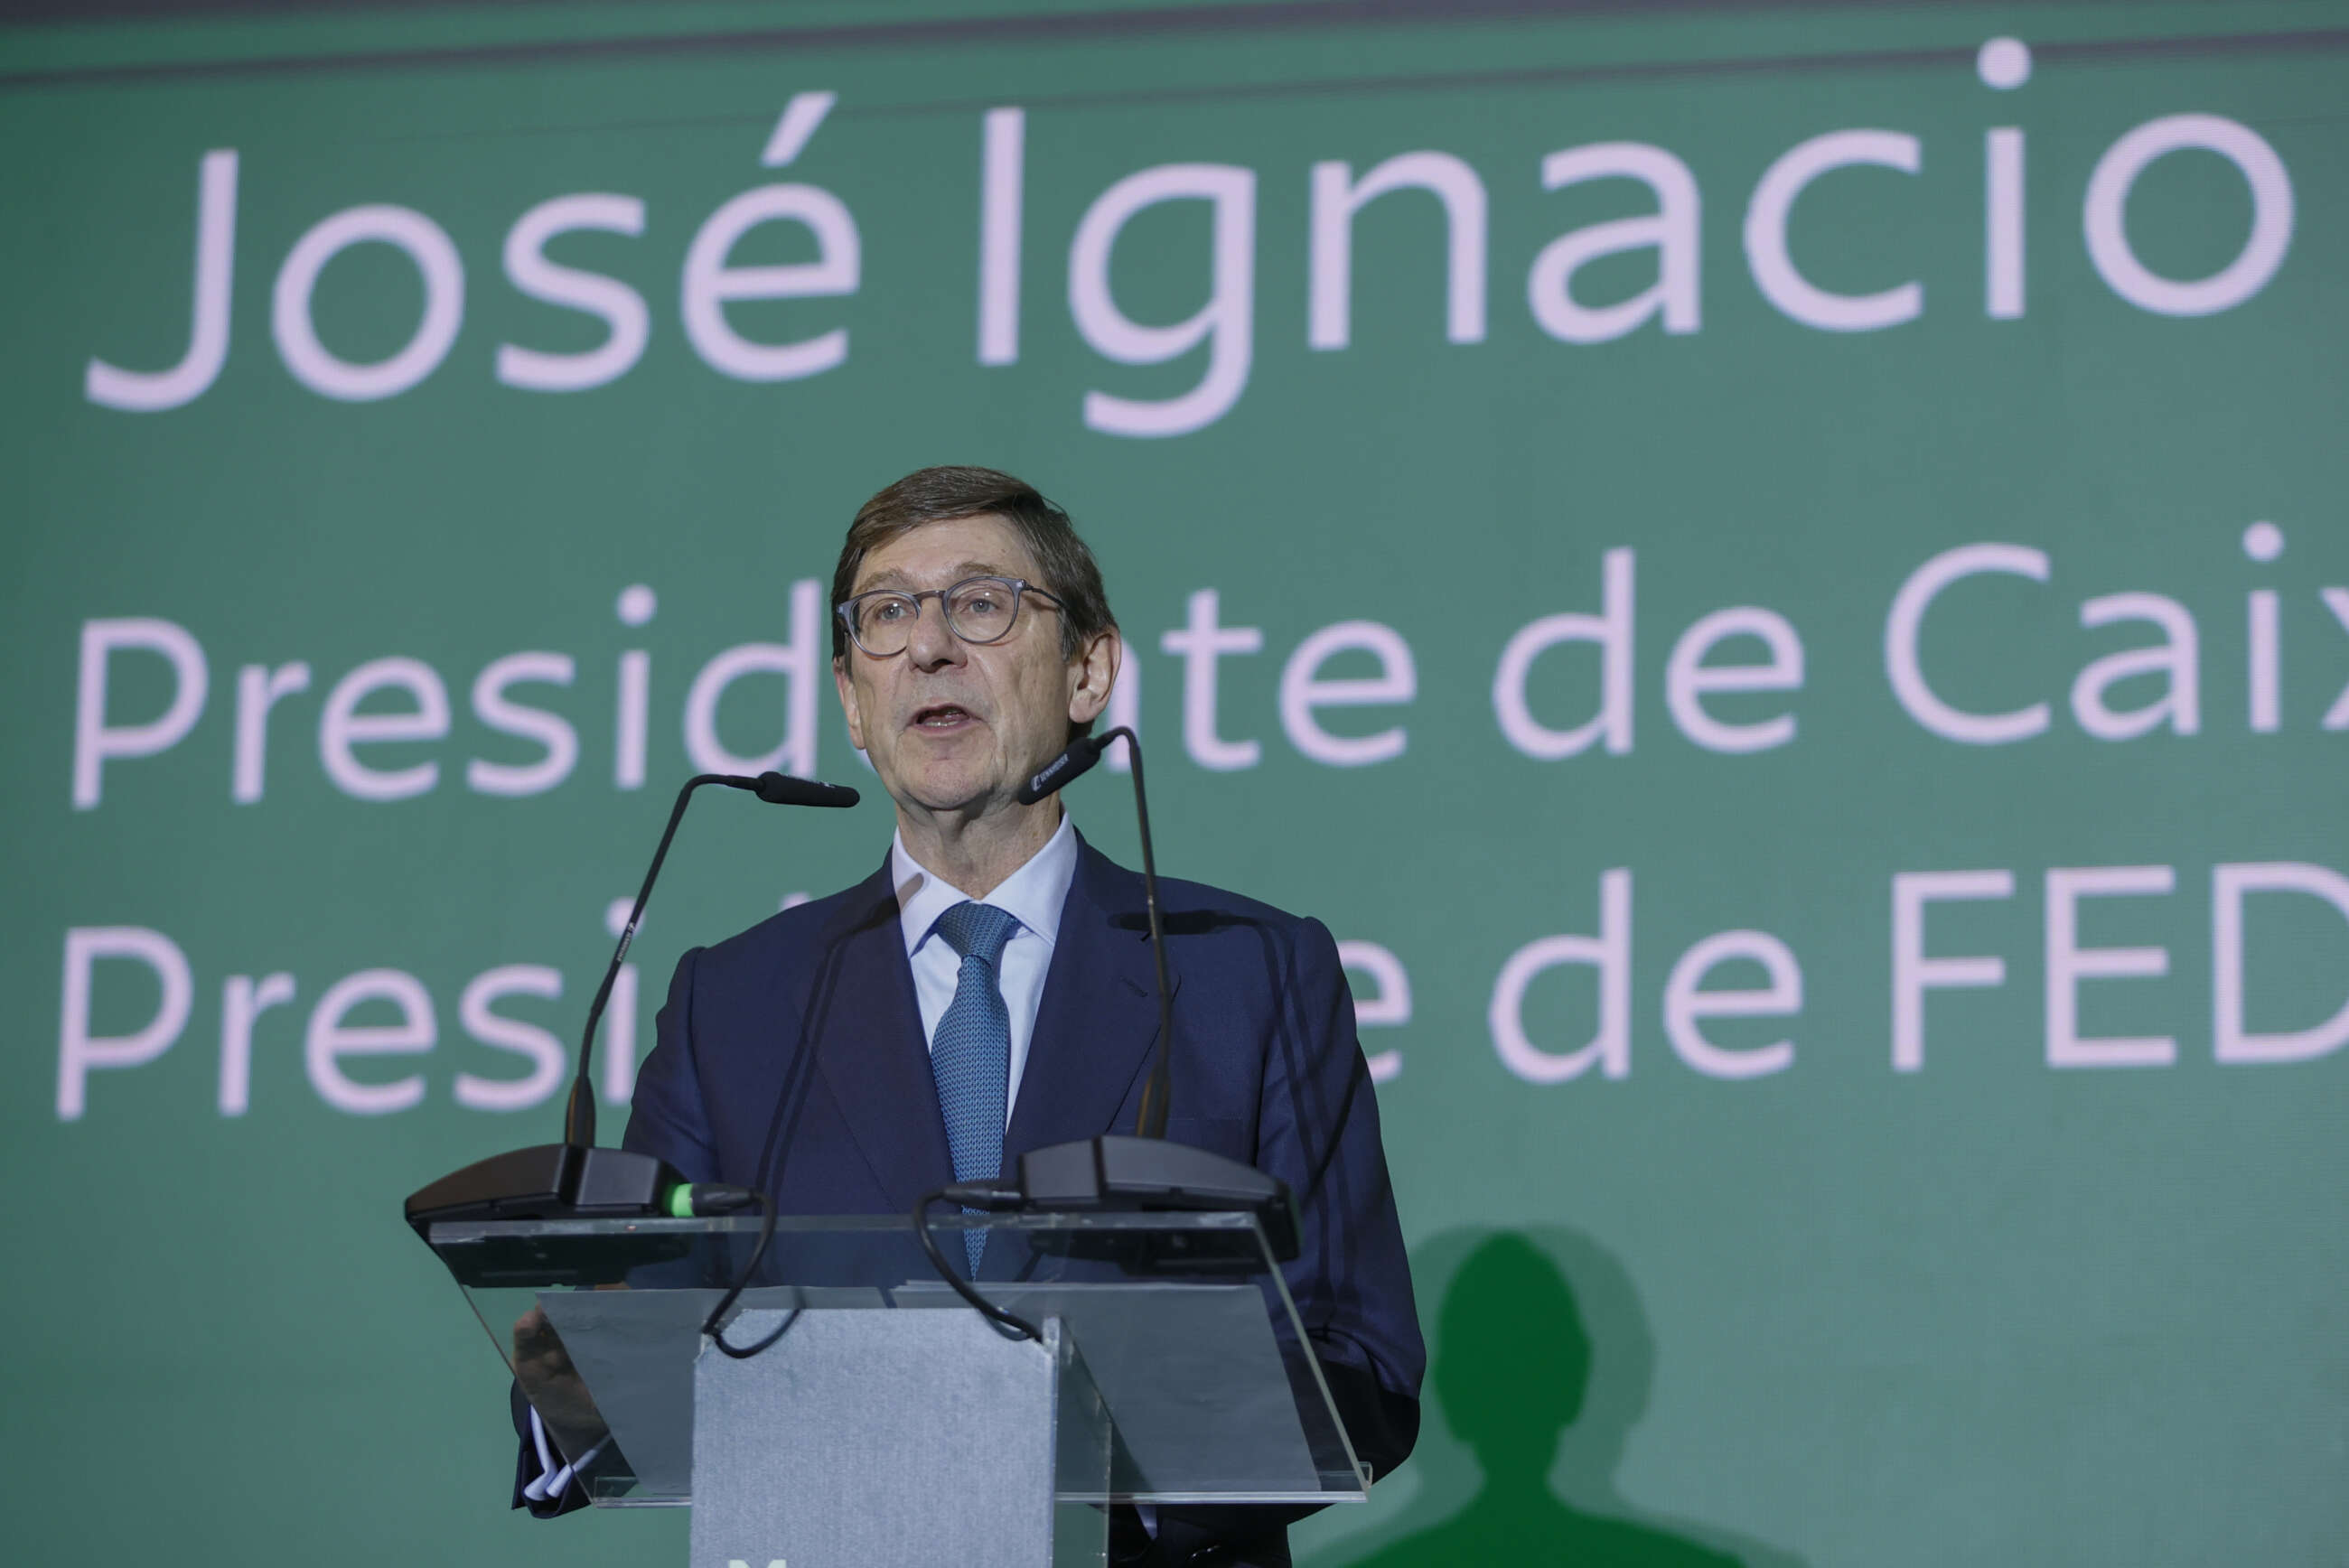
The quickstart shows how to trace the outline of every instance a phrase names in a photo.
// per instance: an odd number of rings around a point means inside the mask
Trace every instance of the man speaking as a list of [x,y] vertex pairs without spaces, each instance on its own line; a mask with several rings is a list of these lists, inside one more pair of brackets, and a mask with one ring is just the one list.
[[[681,957],[636,1087],[624,1145],[667,1161],[688,1180],[763,1187],[782,1213],[907,1213],[922,1195],[959,1181],[992,1179],[1030,1150],[1132,1130],[1156,1042],[1157,1016],[1142,879],[1085,844],[1054,796],[1023,805],[1020,786],[1092,727],[1106,707],[1123,651],[1094,558],[1061,511],[1024,482],[984,468],[930,468],[905,477],[866,501],[850,526],[834,573],[833,673],[851,732],[896,805],[896,833],[886,861],[867,881]],[[1360,1456],[1384,1476],[1413,1445],[1424,1357],[1372,1094],[1333,939],[1321,924],[1195,882],[1163,881],[1161,897],[1173,998],[1174,1097],[1165,1136],[1247,1162],[1288,1182],[1299,1202],[1301,1245],[1286,1280]],[[1117,1510],[1111,1554],[1119,1563],[1288,1564],[1285,1523],[1302,1509]],[[781,1085],[805,1082],[779,1121]],[[529,1505],[548,1513],[578,1501],[568,1495]]]

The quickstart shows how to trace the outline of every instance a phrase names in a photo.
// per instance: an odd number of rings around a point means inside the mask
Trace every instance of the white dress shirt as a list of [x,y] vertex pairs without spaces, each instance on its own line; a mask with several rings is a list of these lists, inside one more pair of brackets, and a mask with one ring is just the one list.
[[[979,903],[1004,910],[1019,922],[1000,956],[998,980],[1009,1018],[1009,1057],[1006,1103],[1007,1126],[1019,1092],[1065,900],[1077,868],[1078,844],[1071,820],[1064,812],[1058,829],[1048,843]],[[944,912],[970,897],[921,864],[909,853],[900,833],[893,840],[891,871],[926,1042],[934,1043],[936,1026],[953,999],[960,972],[960,957],[935,926]]]

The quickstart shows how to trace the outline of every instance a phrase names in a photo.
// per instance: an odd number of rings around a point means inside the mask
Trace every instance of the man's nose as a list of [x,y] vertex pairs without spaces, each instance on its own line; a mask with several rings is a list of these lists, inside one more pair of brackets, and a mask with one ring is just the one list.
[[925,604],[913,627],[905,655],[916,668],[929,672],[960,664],[964,660],[963,645],[948,627],[943,602],[934,600]]

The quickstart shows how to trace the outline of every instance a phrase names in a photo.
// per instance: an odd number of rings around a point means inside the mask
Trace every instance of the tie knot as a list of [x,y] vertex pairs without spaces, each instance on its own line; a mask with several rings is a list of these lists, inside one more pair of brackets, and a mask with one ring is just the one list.
[[977,957],[992,966],[999,960],[1002,950],[1020,923],[1015,916],[999,907],[967,901],[950,907],[938,917],[936,928],[960,957]]

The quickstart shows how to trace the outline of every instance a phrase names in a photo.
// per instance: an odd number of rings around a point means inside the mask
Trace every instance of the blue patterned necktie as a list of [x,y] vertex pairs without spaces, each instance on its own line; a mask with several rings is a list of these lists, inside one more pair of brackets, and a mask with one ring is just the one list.
[[[932,1065],[957,1181],[991,1181],[999,1175],[1008,1102],[1010,1017],[998,981],[1000,954],[1020,923],[1003,909],[966,901],[943,912],[934,928],[962,958],[954,997],[938,1022],[932,1044]],[[987,1237],[983,1229],[965,1233],[965,1249],[974,1277]]]

